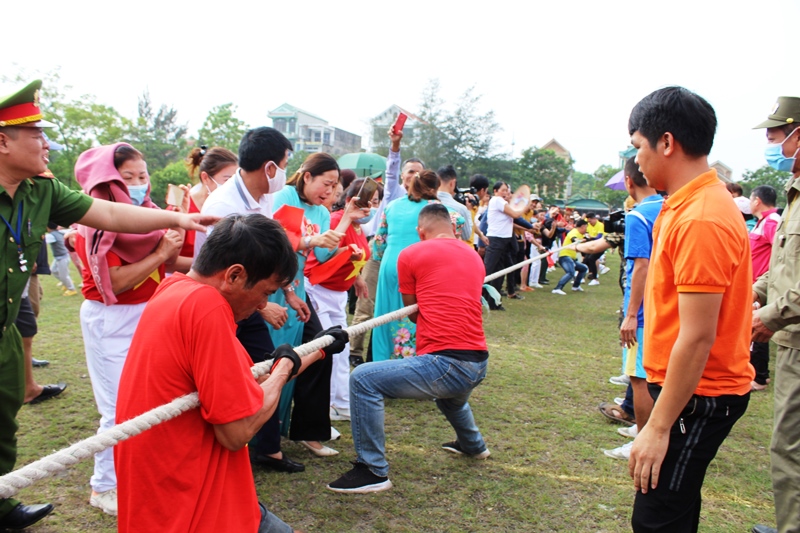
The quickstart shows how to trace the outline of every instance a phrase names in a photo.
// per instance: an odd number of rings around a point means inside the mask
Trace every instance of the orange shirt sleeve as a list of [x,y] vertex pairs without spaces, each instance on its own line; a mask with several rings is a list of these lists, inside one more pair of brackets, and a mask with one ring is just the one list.
[[691,220],[685,222],[671,231],[669,247],[674,268],[674,282],[678,292],[711,293],[723,293],[730,286],[734,271],[738,268],[741,255],[740,243],[725,229],[714,223],[700,220]]

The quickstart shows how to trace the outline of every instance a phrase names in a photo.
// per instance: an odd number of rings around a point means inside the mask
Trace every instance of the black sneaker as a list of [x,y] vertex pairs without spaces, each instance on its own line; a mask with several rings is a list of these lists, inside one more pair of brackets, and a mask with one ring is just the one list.
[[462,455],[466,455],[475,459],[485,459],[490,456],[490,452],[488,448],[481,452],[477,454],[469,454],[462,449],[460,445],[456,440],[452,442],[445,443],[442,445],[442,449],[457,454]]
[[388,477],[375,475],[369,469],[367,465],[359,462],[352,462],[354,468],[335,481],[327,485],[328,489],[336,492],[345,493],[369,493],[385,491],[392,488],[392,484]]
[[550,281],[548,280],[540,280],[538,283],[541,285],[546,285],[550,284]]

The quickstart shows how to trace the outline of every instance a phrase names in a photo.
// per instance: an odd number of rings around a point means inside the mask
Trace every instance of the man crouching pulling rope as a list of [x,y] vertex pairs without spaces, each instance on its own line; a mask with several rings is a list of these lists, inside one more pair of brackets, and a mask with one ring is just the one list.
[[446,451],[484,460],[490,453],[476,424],[468,401],[471,391],[485,379],[488,355],[482,324],[481,293],[485,272],[480,256],[468,245],[457,239],[447,208],[440,204],[430,204],[420,211],[417,228],[421,241],[403,250],[398,259],[399,288],[405,305],[419,304],[419,310],[409,316],[417,325],[417,352],[420,356],[362,364],[350,375],[351,411],[351,427],[357,457],[354,468],[326,487],[332,491],[348,493],[367,493],[388,490],[393,486],[388,478],[388,463],[385,457],[384,398],[433,399],[455,430],[457,440],[441,445]]

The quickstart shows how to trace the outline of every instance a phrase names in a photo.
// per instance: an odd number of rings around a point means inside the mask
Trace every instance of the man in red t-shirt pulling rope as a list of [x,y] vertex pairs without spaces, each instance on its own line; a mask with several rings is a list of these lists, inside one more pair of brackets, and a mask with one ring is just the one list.
[[[388,478],[388,464],[385,457],[384,398],[433,399],[455,430],[457,440],[442,445],[444,450],[478,459],[486,459],[490,453],[475,422],[468,401],[471,392],[485,378],[488,358],[488,353],[482,326],[481,295],[485,271],[482,261],[470,246],[457,239],[447,208],[440,204],[430,204],[421,210],[417,228],[421,241],[402,251],[398,259],[399,288],[405,305],[419,304],[419,310],[408,317],[417,324],[417,357],[369,363],[357,367],[350,376],[351,413],[351,427],[357,458],[354,468],[326,487],[332,491],[347,493],[367,493],[388,490],[393,486]],[[400,330],[397,335],[409,334]]]
[[117,403],[117,421],[125,421],[175,398],[197,391],[201,406],[116,446],[114,452],[118,477],[119,533],[148,532],[190,532],[249,531],[292,532],[291,528],[266,510],[258,501],[246,444],[275,411],[283,384],[315,362],[344,349],[349,337],[341,328],[331,328],[319,334],[333,335],[334,343],[301,359],[288,344],[280,345],[271,356],[274,360],[271,372],[258,382],[252,377],[250,356],[236,337],[236,324],[266,306],[267,297],[293,278],[298,268],[295,253],[279,223],[259,214],[230,216],[219,222],[199,253],[189,275],[175,274],[160,285],[142,313],[121,377]]

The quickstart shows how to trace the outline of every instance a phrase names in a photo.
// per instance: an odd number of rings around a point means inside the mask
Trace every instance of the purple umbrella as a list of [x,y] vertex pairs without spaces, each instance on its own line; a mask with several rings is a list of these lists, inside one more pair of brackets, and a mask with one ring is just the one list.
[[620,170],[606,182],[605,186],[613,190],[625,191],[624,176],[625,178],[624,170]]

